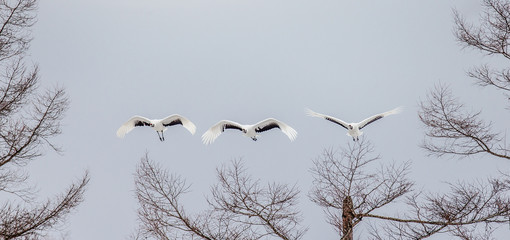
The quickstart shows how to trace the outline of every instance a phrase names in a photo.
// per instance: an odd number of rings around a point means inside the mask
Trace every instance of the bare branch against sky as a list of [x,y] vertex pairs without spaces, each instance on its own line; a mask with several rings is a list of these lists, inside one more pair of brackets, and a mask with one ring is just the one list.
[[[454,11],[455,36],[460,44],[464,47],[478,49],[484,53],[491,55],[500,56],[504,57],[506,61],[510,60],[510,54],[509,50],[510,40],[510,2],[503,0],[483,0],[484,13],[481,17],[480,22],[477,26],[467,23],[466,21],[458,11]],[[467,73],[470,77],[475,79],[476,83],[481,86],[492,86],[504,92],[510,98],[510,69],[507,68],[495,70],[497,66],[491,67],[488,63],[474,68]]]
[[356,225],[360,223],[364,217],[405,195],[410,192],[413,185],[407,175],[409,171],[409,162],[398,166],[394,163],[377,167],[380,157],[374,154],[372,144],[363,138],[359,142],[349,143],[348,148],[337,151],[329,149],[324,151],[314,162],[314,167],[310,170],[314,178],[313,187],[309,194],[310,199],[324,209],[328,221],[338,232],[342,239],[356,239],[353,234]]
[[241,161],[233,161],[232,166],[219,168],[217,172],[219,182],[212,189],[212,196],[208,201],[211,209],[197,215],[192,215],[187,213],[180,199],[188,190],[189,186],[182,177],[170,174],[158,164],[150,160],[147,155],[142,159],[135,175],[136,194],[139,204],[138,216],[140,223],[139,232],[135,235],[161,239],[187,238],[214,239],[259,239],[270,236],[280,239],[301,239],[306,230],[299,226],[301,219],[300,214],[296,207],[299,191],[294,187],[282,184],[272,183],[262,186],[259,180],[252,179],[246,172]]
[[[491,236],[492,230],[498,226],[507,224],[510,213],[510,183],[507,175],[502,175],[496,178],[489,178],[484,181],[477,181],[450,183],[450,190],[442,194],[434,191],[420,192],[415,192],[410,188],[414,186],[408,177],[409,169],[408,163],[399,166],[394,164],[381,165],[377,172],[373,166],[381,159],[373,153],[373,148],[369,142],[362,140],[351,145],[347,148],[340,151],[326,150],[319,158],[314,161],[315,166],[311,171],[314,177],[314,183],[309,198],[324,209],[328,221],[338,232],[341,239],[355,239],[360,237],[360,232],[356,230],[358,225],[364,220],[373,219],[371,235],[377,239],[422,239],[433,235],[446,233],[461,238],[467,236]],[[400,211],[390,214],[386,211],[376,211],[391,203],[400,204],[398,198],[405,198],[407,207],[399,207]],[[382,214],[377,212],[387,212]]]
[[55,88],[44,91],[38,89],[39,71],[37,66],[27,67],[24,58],[30,42],[30,27],[35,23],[35,11],[37,6],[35,0],[19,0],[17,1],[0,1],[0,66],[4,73],[0,75],[0,193],[11,196],[10,200],[4,200],[0,207],[0,238],[5,239],[21,238],[34,239],[44,235],[48,231],[61,225],[69,214],[73,210],[83,201],[83,195],[89,179],[87,172],[78,182],[70,184],[67,190],[55,198],[40,202],[36,201],[36,196],[32,187],[27,184],[28,174],[23,171],[23,167],[43,155],[45,146],[57,151],[61,150],[50,140],[61,133],[61,121],[70,103],[63,88]]
[[426,137],[422,145],[430,154],[435,156],[454,155],[463,157],[480,153],[487,153],[493,156],[504,159],[509,159],[507,147],[503,145],[501,134],[494,132],[492,124],[488,123],[481,119],[480,112],[468,112],[468,109],[454,97],[449,87],[442,85],[438,85],[429,94],[426,100],[421,102],[421,109],[418,114],[421,121],[426,127]]
[[[441,84],[431,90],[426,100],[421,102],[419,116],[426,129],[426,137],[422,146],[432,155],[439,156],[447,155],[466,156],[482,153],[486,153],[499,158],[510,160],[508,153],[510,146],[506,146],[503,140],[505,136],[495,129],[491,123],[481,119],[481,112],[470,112],[459,100],[454,97],[450,88]],[[490,55],[503,56],[506,61],[510,60],[508,49],[510,42],[510,2],[501,0],[483,0],[484,11],[479,26],[474,26],[467,23],[458,11],[454,11],[455,35],[458,41],[463,47],[478,49]],[[469,76],[476,79],[478,86],[494,86],[506,93],[510,90],[510,69],[495,70],[487,64],[468,72]]]
[[366,216],[387,221],[382,227],[382,231],[373,231],[372,234],[377,239],[422,239],[440,233],[447,233],[451,236],[455,236],[461,239],[489,239],[493,231],[498,226],[506,226],[508,223],[508,217],[510,213],[510,188],[508,176],[503,175],[497,178],[489,178],[484,181],[479,181],[471,183],[461,182],[450,184],[450,191],[443,194],[430,192],[426,193],[417,193],[407,196],[407,203],[409,210],[401,216],[397,217],[389,217],[370,214]]

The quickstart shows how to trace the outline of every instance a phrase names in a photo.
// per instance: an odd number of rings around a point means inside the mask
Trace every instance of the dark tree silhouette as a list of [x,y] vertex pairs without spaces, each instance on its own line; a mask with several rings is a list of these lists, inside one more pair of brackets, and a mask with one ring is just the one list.
[[170,174],[145,156],[138,167],[135,176],[136,195],[140,206],[138,212],[140,227],[134,238],[176,239],[259,239],[270,236],[280,239],[301,239],[306,229],[299,227],[300,217],[299,212],[295,208],[299,192],[296,188],[281,184],[272,183],[265,186],[261,185],[259,180],[255,180],[248,176],[241,161],[233,161],[231,167],[224,167],[217,169],[218,182],[212,189],[212,196],[208,201],[210,209],[198,215],[193,216],[187,213],[179,198],[188,191],[189,186],[182,177]]
[[309,195],[311,200],[325,209],[328,221],[338,232],[343,239],[353,239],[353,228],[362,221],[363,217],[392,202],[410,191],[413,184],[407,177],[408,163],[398,166],[392,164],[378,168],[374,166],[381,157],[373,155],[373,146],[363,138],[359,141],[351,144],[340,152],[326,149],[321,156],[314,161],[314,166],[311,171],[314,178],[313,187]]
[[[510,2],[503,0],[483,0],[484,13],[481,18],[481,23],[477,26],[467,23],[459,12],[454,11],[455,31],[455,35],[459,43],[464,47],[477,49],[489,55],[499,56],[506,60],[510,60],[510,54],[509,49],[510,41]],[[487,64],[474,68],[468,72],[469,76],[475,79],[476,83],[482,86],[492,86],[504,92],[507,96],[510,91],[510,68],[497,70]]]
[[[492,230],[503,224],[507,224],[510,213],[510,176],[504,175],[483,181],[450,183],[450,190],[445,193],[425,192],[417,192],[412,189],[413,184],[408,178],[408,162],[398,165],[394,163],[374,167],[381,158],[373,153],[373,146],[364,138],[339,151],[327,150],[313,162],[315,166],[310,170],[314,178],[313,187],[309,194],[310,199],[324,209],[328,221],[338,232],[340,239],[358,239],[362,235],[355,231],[363,220],[372,219],[369,224],[372,228],[371,235],[373,239],[421,239],[440,234],[445,234],[462,239],[486,239],[491,236]],[[188,215],[180,199],[190,187],[181,177],[170,174],[145,156],[138,167],[135,176],[136,194],[140,206],[138,212],[140,227],[134,238],[179,239],[259,239],[269,237],[280,239],[301,239],[307,230],[299,227],[300,211],[295,208],[298,196],[297,188],[279,184],[269,184],[265,187],[247,175],[245,169],[240,161],[234,161],[231,167],[217,168],[218,182],[212,189],[212,197],[208,199],[210,209],[197,215]],[[392,213],[392,208],[384,208],[391,203],[397,204],[399,211]]]
[[486,153],[499,158],[510,160],[509,149],[504,143],[502,134],[494,132],[492,124],[484,121],[480,116],[481,111],[475,112],[468,112],[465,106],[456,99],[449,88],[443,85],[438,85],[429,94],[426,100],[421,103],[420,107],[419,118],[426,128],[426,137],[422,145],[430,154],[435,156],[454,155],[463,157],[480,153]]
[[[369,142],[363,139],[339,151],[326,150],[319,158],[314,161],[315,166],[311,171],[314,177],[313,188],[310,193],[310,199],[325,209],[328,221],[338,232],[341,239],[358,239],[355,230],[363,220],[372,219],[372,238],[379,239],[421,239],[438,234],[447,234],[464,239],[475,239],[481,236],[490,236],[492,229],[501,224],[507,223],[510,212],[510,178],[504,175],[473,183],[461,182],[450,184],[450,191],[440,194],[432,192],[415,192],[411,189],[413,185],[407,177],[408,167],[407,162],[401,165],[389,164],[387,166],[373,167],[381,157],[372,154],[373,148]],[[395,203],[399,198],[406,201],[397,206],[402,210],[396,213],[383,215],[375,212],[391,203]]]
[[404,215],[396,217],[378,216],[369,214],[367,217],[373,217],[386,221],[382,231],[372,231],[373,236],[377,239],[422,239],[438,234],[448,234],[452,237],[457,237],[460,239],[491,239],[492,232],[499,226],[508,224],[508,217],[510,213],[510,186],[508,176],[502,176],[499,178],[489,178],[485,181],[477,181],[473,183],[459,182],[454,184],[450,184],[450,191],[444,194],[432,193],[417,193],[407,196],[407,201],[408,209]]
[[7,239],[19,238],[28,239],[36,239],[44,235],[46,231],[57,227],[64,221],[66,216],[83,200],[83,194],[89,179],[87,173],[79,180],[71,185],[65,192],[54,198],[39,203],[35,201],[36,196],[31,186],[27,186],[26,182],[28,176],[22,168],[44,153],[43,149],[47,146],[57,151],[61,150],[50,142],[51,138],[61,133],[60,122],[68,106],[69,101],[63,89],[58,88],[42,91],[38,89],[39,74],[37,66],[29,67],[25,65],[24,56],[31,40],[30,35],[30,28],[35,22],[36,18],[35,13],[37,6],[35,0],[27,0],[7,1],[0,1],[0,68],[4,69],[0,77],[0,194],[14,196],[0,204],[0,239]]
[[[467,156],[482,153],[486,153],[499,158],[510,160],[509,149],[504,140],[506,136],[493,128],[492,124],[482,119],[479,112],[469,112],[464,105],[455,98],[449,88],[442,84],[430,91],[428,98],[421,102],[421,110],[418,115],[426,127],[426,134],[428,138],[424,141],[423,147],[432,155],[441,156],[446,155]],[[510,57],[509,51],[510,27],[510,2],[502,0],[483,0],[484,12],[481,18],[481,23],[477,26],[467,23],[458,11],[454,11],[455,35],[459,43],[466,48],[474,48],[494,57],[504,57],[502,63],[509,63]],[[473,77],[479,86],[492,86],[508,95],[510,88],[510,68],[498,70],[486,64],[468,71],[468,76]]]

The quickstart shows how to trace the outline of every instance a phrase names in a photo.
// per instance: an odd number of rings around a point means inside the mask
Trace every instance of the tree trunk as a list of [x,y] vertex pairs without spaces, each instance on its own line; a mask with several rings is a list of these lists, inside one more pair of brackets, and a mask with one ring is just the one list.
[[343,206],[342,221],[343,219],[342,229],[343,237],[340,239],[347,240],[352,240],[353,238],[353,220],[354,216],[353,207],[352,197],[348,196],[344,198],[343,202]]

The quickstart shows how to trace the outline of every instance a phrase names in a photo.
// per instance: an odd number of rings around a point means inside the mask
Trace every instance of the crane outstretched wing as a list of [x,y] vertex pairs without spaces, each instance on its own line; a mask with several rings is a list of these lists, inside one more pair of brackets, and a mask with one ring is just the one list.
[[386,116],[399,113],[402,111],[402,107],[399,107],[394,109],[383,113],[377,114],[365,119],[358,124],[360,130],[361,129],[363,128],[369,124],[374,122]]
[[309,109],[306,109],[306,114],[309,116],[322,118],[326,120],[330,121],[339,125],[346,129],[350,129],[348,127],[349,124],[337,118],[319,113],[317,113]]
[[297,131],[288,125],[282,122],[272,118],[268,118],[259,122],[254,125],[255,131],[259,133],[262,132],[275,128],[279,128],[282,132],[288,136],[291,141],[295,140],[297,136]]
[[180,115],[176,114],[169,116],[161,120],[162,124],[166,127],[180,124],[181,125],[185,128],[193,135],[194,135],[196,131],[196,127],[191,121],[184,117]]
[[239,123],[228,120],[222,120],[220,121],[214,125],[202,135],[202,139],[203,143],[207,145],[210,144],[215,141],[215,140],[221,133],[225,131],[225,129],[236,129],[242,131],[246,131],[243,126],[243,125],[239,124]]
[[134,128],[138,126],[150,126],[151,124],[151,120],[147,118],[140,116],[134,116],[131,118],[118,129],[116,135],[120,138],[122,138]]

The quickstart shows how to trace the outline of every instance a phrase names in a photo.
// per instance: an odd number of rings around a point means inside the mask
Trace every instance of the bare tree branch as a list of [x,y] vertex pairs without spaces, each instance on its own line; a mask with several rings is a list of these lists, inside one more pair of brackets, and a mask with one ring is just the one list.
[[260,239],[271,236],[281,239],[300,239],[306,230],[299,227],[300,217],[299,212],[295,208],[298,192],[296,188],[274,183],[261,188],[258,180],[254,181],[246,173],[240,161],[234,161],[231,168],[224,167],[217,170],[219,183],[212,188],[212,198],[208,200],[211,209],[195,216],[191,216],[186,213],[179,199],[189,188],[183,179],[174,175],[170,175],[157,164],[151,161],[145,156],[137,169],[135,177],[136,194],[140,205],[138,214],[141,225],[139,235],[146,237],[154,237],[160,239],[188,238],[213,239]]
[[492,70],[487,64],[482,66],[474,69],[468,72],[469,77],[477,79],[477,84],[481,86],[493,86],[497,88],[505,91],[510,92],[510,69],[506,69],[499,71]]
[[88,172],[77,182],[79,183],[72,184],[66,192],[60,196],[52,200],[48,200],[39,206],[28,208],[21,205],[15,205],[11,203],[5,203],[0,209],[0,233],[0,238],[5,239],[12,239],[22,237],[31,239],[40,236],[43,232],[55,227],[64,222],[68,214],[82,202],[85,188],[89,181]]
[[138,215],[142,225],[143,234],[155,236],[160,239],[171,239],[167,234],[173,229],[178,229],[203,238],[204,239],[211,239],[204,234],[197,226],[195,222],[187,216],[179,202],[179,197],[187,191],[189,187],[183,179],[177,176],[171,175],[152,162],[145,156],[138,167],[135,177],[136,195],[140,204]]
[[[342,149],[340,154],[331,150],[325,150],[321,157],[314,161],[314,166],[311,170],[314,177],[314,185],[309,195],[310,199],[317,204],[325,209],[327,216],[328,222],[335,227],[341,236],[352,236],[352,231],[357,224],[361,222],[363,217],[368,215],[375,210],[381,208],[397,199],[410,191],[413,184],[407,178],[409,163],[398,166],[394,164],[387,166],[382,166],[376,171],[369,171],[373,163],[381,158],[378,156],[372,156],[373,148],[370,142],[363,139],[350,145],[348,149]],[[352,211],[346,211],[345,204],[352,202]],[[348,237],[345,239],[352,239],[352,237]],[[351,220],[346,222],[346,218]]]
[[508,51],[510,32],[509,24],[510,22],[510,3],[502,0],[483,0],[483,6],[486,10],[482,16],[480,26],[476,27],[466,23],[462,16],[458,12],[454,10],[455,36],[459,42],[466,47],[473,47],[489,54],[498,54],[510,60],[510,56]]
[[28,48],[28,46],[31,40],[30,34],[30,28],[36,21],[36,16],[35,12],[37,8],[37,0],[0,0],[0,63],[16,56],[23,55]]
[[441,156],[448,154],[463,156],[467,156],[482,153],[486,153],[499,158],[510,159],[510,156],[506,155],[507,150],[506,146],[501,146],[501,137],[496,133],[491,133],[492,125],[480,119],[480,112],[468,113],[463,104],[459,103],[453,96],[449,88],[440,84],[433,90],[429,94],[426,101],[420,103],[420,107],[419,118],[426,128],[426,138],[421,146],[432,155]]
[[[4,117],[16,113],[20,108],[20,107],[25,105],[36,88],[38,68],[36,67],[31,71],[29,73],[21,58],[18,58],[10,65],[5,69],[5,73],[0,80],[2,84],[0,87],[0,117]],[[1,122],[5,125],[5,120]]]
[[36,21],[37,0],[0,0],[0,68],[4,69],[0,75],[0,192],[12,195],[17,200],[22,199],[22,204],[11,201],[1,202],[0,209],[0,239],[38,239],[51,229],[55,229],[65,220],[66,216],[82,202],[85,188],[89,180],[87,172],[78,183],[71,184],[67,191],[59,196],[42,203],[37,203],[33,187],[27,185],[28,174],[23,170],[24,166],[43,154],[44,147],[48,146],[59,153],[60,149],[50,141],[55,136],[61,133],[61,121],[69,104],[69,100],[64,90],[58,87],[42,92],[38,91],[39,73],[37,66],[27,67],[24,62],[24,57],[31,41],[30,28]]
[[[492,225],[509,223],[508,216],[510,216],[510,186],[507,179],[502,176],[504,178],[489,178],[486,182],[468,183],[461,182],[456,184],[450,184],[451,191],[441,195],[429,193],[423,196],[419,195],[413,195],[408,197],[407,205],[413,210],[407,212],[415,215],[407,214],[401,217],[392,217],[369,214],[364,216],[392,222],[390,225],[385,227],[385,231],[390,235],[398,234],[403,239],[421,239],[435,234],[440,232],[449,233],[462,239],[477,239],[483,236],[488,237],[492,232]],[[485,231],[475,231],[481,223],[486,226]]]
[[307,230],[299,228],[299,223],[301,219],[299,212],[294,209],[297,202],[299,192],[295,186],[290,188],[286,185],[273,183],[264,188],[259,185],[259,181],[254,181],[248,176],[246,176],[245,169],[240,161],[234,161],[231,169],[223,167],[217,170],[218,174],[219,182],[212,190],[212,199],[208,201],[214,210],[226,213],[233,213],[238,216],[232,220],[240,223],[252,226],[261,226],[266,229],[266,233],[259,235],[261,237],[266,234],[273,235],[283,239],[300,239]]
[[[458,42],[464,47],[468,47],[477,49],[490,55],[498,55],[510,60],[509,46],[510,42],[510,2],[502,0],[483,0],[484,12],[480,20],[481,24],[477,27],[467,23],[458,11],[454,11],[454,19],[455,27],[454,32]],[[475,79],[477,84],[481,86],[493,86],[500,90],[505,91],[510,101],[510,69],[495,70],[487,65],[483,65],[468,72],[468,76]]]

